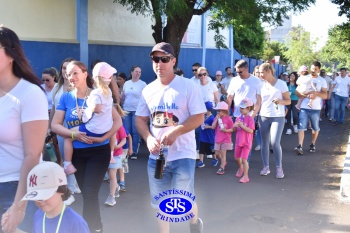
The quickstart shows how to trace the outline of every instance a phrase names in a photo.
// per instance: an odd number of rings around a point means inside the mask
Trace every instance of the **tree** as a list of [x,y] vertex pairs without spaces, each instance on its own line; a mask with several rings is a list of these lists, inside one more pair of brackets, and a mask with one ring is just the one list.
[[[128,8],[132,13],[141,14],[146,16],[150,16],[154,19],[153,31],[152,35],[156,43],[165,41],[173,45],[176,58],[179,55],[181,42],[193,15],[201,15],[209,11],[213,14],[212,21],[213,28],[217,32],[219,27],[224,27],[228,24],[234,25],[234,21],[249,23],[256,22],[256,19],[260,19],[263,22],[271,24],[280,24],[290,11],[301,11],[306,9],[310,4],[315,3],[315,0],[286,0],[282,1],[270,0],[202,0],[198,1],[192,0],[115,0],[113,1],[129,7]],[[167,15],[167,24],[163,29],[162,25],[162,15]],[[220,35],[216,34],[216,41],[219,46],[223,44]]]
[[338,14],[339,16],[346,15],[347,18],[350,19],[350,0],[332,0],[332,3],[339,5],[339,12]]
[[263,51],[260,57],[263,60],[272,60],[276,55],[280,56],[280,64],[288,65],[289,61],[285,55],[285,53],[287,50],[286,46],[283,43],[275,41],[264,41],[263,46]]
[[288,59],[294,70],[298,69],[302,65],[310,65],[313,61],[317,60],[318,55],[315,51],[315,48],[317,40],[313,41],[310,38],[310,33],[306,31],[301,27],[293,27],[291,31],[288,33],[286,47],[287,45],[287,50],[284,54]]
[[335,63],[336,62],[340,62],[343,66],[350,67],[350,56],[349,58],[350,50],[350,22],[349,22],[338,25],[337,25],[329,29],[328,34],[328,41],[327,41],[325,46],[322,48],[321,53],[322,58],[326,61]]

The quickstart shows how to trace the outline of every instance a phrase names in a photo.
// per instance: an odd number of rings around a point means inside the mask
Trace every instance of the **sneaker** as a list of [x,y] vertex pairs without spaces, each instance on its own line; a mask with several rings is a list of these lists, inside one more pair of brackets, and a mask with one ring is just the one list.
[[64,169],[64,172],[68,175],[74,174],[77,170],[74,166],[73,164],[69,164],[67,167],[67,168]]
[[132,160],[137,160],[137,155],[134,153],[133,153],[130,158]]
[[118,185],[118,186],[115,193],[115,197],[120,197],[120,185]]
[[271,173],[270,172],[269,166],[264,166],[260,173],[260,175],[264,175],[265,176]]
[[119,183],[120,191],[126,192],[126,187],[125,182],[121,182]]
[[75,200],[74,196],[72,195],[70,195],[66,201],[63,202],[68,206],[72,204]]
[[292,133],[292,130],[291,129],[287,129],[286,133],[284,134],[289,135],[293,134]]
[[203,231],[203,221],[199,218],[198,218],[196,223],[192,224],[190,222],[190,232],[193,233],[202,233]]
[[238,181],[241,183],[246,183],[250,181],[249,178],[250,177],[244,177],[244,176]]
[[312,153],[316,152],[316,149],[314,144],[312,143],[311,143],[309,148],[309,152],[313,152]]
[[210,154],[210,155],[205,156],[209,159],[212,159],[213,157],[214,156]]
[[223,175],[225,173],[223,168],[220,167],[216,173],[216,174],[221,175]]
[[261,146],[259,145],[258,144],[255,148],[255,151],[257,151],[261,150]]
[[276,178],[280,179],[284,178],[284,175],[282,167],[276,167]]
[[196,168],[201,168],[205,167],[205,164],[201,161],[200,161],[196,164]]
[[335,122],[335,119],[331,118],[329,118],[329,121],[334,122]]
[[104,176],[103,181],[109,181],[109,175],[107,171]]
[[293,126],[294,133],[298,133],[298,126],[296,125]]
[[76,185],[74,193],[78,194],[82,193],[81,192],[80,188]]
[[211,165],[212,166],[217,166],[218,164],[218,159],[213,159]]
[[114,197],[111,195],[109,195],[106,200],[105,203],[105,205],[112,206],[114,206],[116,203],[115,197]]
[[239,167],[236,173],[236,177],[240,178],[240,176],[241,178],[244,172],[244,169],[240,168]]
[[299,145],[293,149],[295,150],[293,151],[297,152],[298,155],[303,155],[303,150],[301,145]]

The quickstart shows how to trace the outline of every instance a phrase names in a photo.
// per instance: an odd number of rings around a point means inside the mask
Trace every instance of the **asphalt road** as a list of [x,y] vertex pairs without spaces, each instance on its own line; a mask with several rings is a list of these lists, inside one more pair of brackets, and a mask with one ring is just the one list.
[[[350,128],[349,110],[345,124],[341,126],[332,126],[328,120],[322,120],[320,135],[316,145],[317,153],[311,153],[307,151],[311,138],[311,130],[307,131],[305,137],[304,156],[297,156],[293,150],[297,143],[297,135],[283,135],[282,139],[284,179],[275,179],[275,165],[273,153],[270,157],[271,174],[267,176],[259,176],[262,162],[259,151],[253,151],[249,174],[250,182],[242,185],[235,176],[237,168],[234,162],[232,150],[227,154],[228,162],[225,175],[216,175],[217,167],[211,167],[209,158],[205,162],[207,167],[196,169],[195,180],[196,199],[199,209],[199,217],[203,219],[205,233],[226,233],[230,232],[241,233],[290,232],[311,233],[311,232],[328,233],[350,232],[350,204],[340,202],[339,195],[340,179],[347,147]],[[151,208],[147,174],[147,163],[148,155],[146,147],[142,145],[140,150],[141,154],[137,160],[129,161],[130,173],[126,174],[127,191],[122,193],[114,207],[105,207],[104,202],[109,192],[108,182],[104,182],[100,192],[100,203],[104,232],[109,233],[119,232],[128,233],[152,233],[157,231],[155,211]],[[181,233],[190,232],[188,222],[183,223],[171,223],[171,233]],[[76,202],[71,205],[80,214],[82,199],[80,194],[75,194]]]

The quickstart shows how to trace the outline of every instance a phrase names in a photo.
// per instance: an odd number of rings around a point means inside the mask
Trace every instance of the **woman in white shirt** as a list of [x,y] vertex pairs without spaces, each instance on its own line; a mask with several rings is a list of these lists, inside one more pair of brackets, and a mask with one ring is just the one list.
[[[27,205],[27,202],[20,202],[26,193],[28,173],[34,166],[38,164],[43,147],[48,126],[48,106],[44,91],[41,86],[40,80],[34,73],[25,55],[18,37],[12,30],[0,25],[0,107],[1,111],[0,118],[0,191],[1,198],[0,203],[0,215],[3,217],[1,223],[3,232],[14,232],[24,218]],[[32,221],[22,229],[27,232],[31,232]],[[33,219],[34,212],[28,213],[26,219]],[[33,177],[33,185],[36,179]]]
[[47,68],[42,71],[42,82],[43,82],[42,86],[44,89],[46,93],[46,97],[48,102],[48,111],[51,111],[52,105],[52,91],[57,81],[58,76],[58,72],[57,71],[54,67],[49,67],[51,68]]
[[263,63],[259,68],[261,78],[265,80],[260,91],[258,98],[261,98],[261,106],[259,115],[259,119],[258,119],[261,137],[261,154],[263,162],[263,168],[260,173],[260,175],[267,175],[270,173],[269,164],[269,145],[270,139],[276,162],[276,178],[280,179],[284,177],[282,166],[282,149],[280,143],[282,133],[285,123],[285,106],[291,104],[290,96],[286,82],[278,79],[274,75],[275,72],[272,64],[268,63]]
[[132,143],[133,153],[130,159],[137,159],[137,155],[139,146],[139,142],[140,138],[135,125],[135,114],[138,104],[140,100],[142,91],[146,85],[145,81],[140,80],[141,74],[141,68],[138,66],[132,66],[130,73],[131,79],[125,82],[123,88],[124,99],[123,110],[130,112],[123,118],[125,126],[132,136]]
[[200,67],[197,69],[198,75],[198,77],[200,81],[200,87],[202,95],[203,101],[204,102],[210,101],[215,107],[218,102],[219,102],[218,93],[218,89],[214,82],[208,82],[207,77],[209,77],[209,75],[207,69],[204,67]]

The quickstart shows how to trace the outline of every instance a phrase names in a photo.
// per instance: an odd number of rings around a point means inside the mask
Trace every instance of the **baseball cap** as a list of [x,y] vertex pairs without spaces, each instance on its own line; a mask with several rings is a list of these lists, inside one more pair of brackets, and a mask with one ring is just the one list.
[[225,102],[222,101],[218,103],[216,107],[213,108],[216,110],[228,110],[228,104]]
[[248,98],[244,98],[239,105],[240,108],[246,108],[252,106],[253,106],[253,102]]
[[213,105],[212,102],[208,101],[206,102],[205,103],[206,108],[209,112],[210,111],[213,109]]
[[283,75],[289,75],[288,72],[284,72]]
[[163,42],[156,44],[152,49],[152,50],[150,54],[150,56],[155,52],[157,51],[162,52],[166,54],[170,54],[174,56],[175,57],[174,51],[172,45],[169,45],[171,44],[164,42]]
[[93,69],[93,77],[98,77],[96,76],[102,77],[103,80],[109,82],[107,81],[111,81],[113,74],[117,73],[117,70],[113,67],[108,64],[109,63],[104,62],[100,62],[96,64]]
[[299,72],[303,72],[308,71],[308,67],[304,65],[299,68]]
[[216,75],[222,75],[222,72],[220,71],[216,71]]
[[67,180],[66,175],[62,167],[56,163],[52,162],[41,162],[32,169],[29,173],[27,179],[27,194],[23,197],[21,201],[27,200],[32,201],[42,200],[46,200],[50,198],[54,195],[57,190],[59,186],[67,185]]

